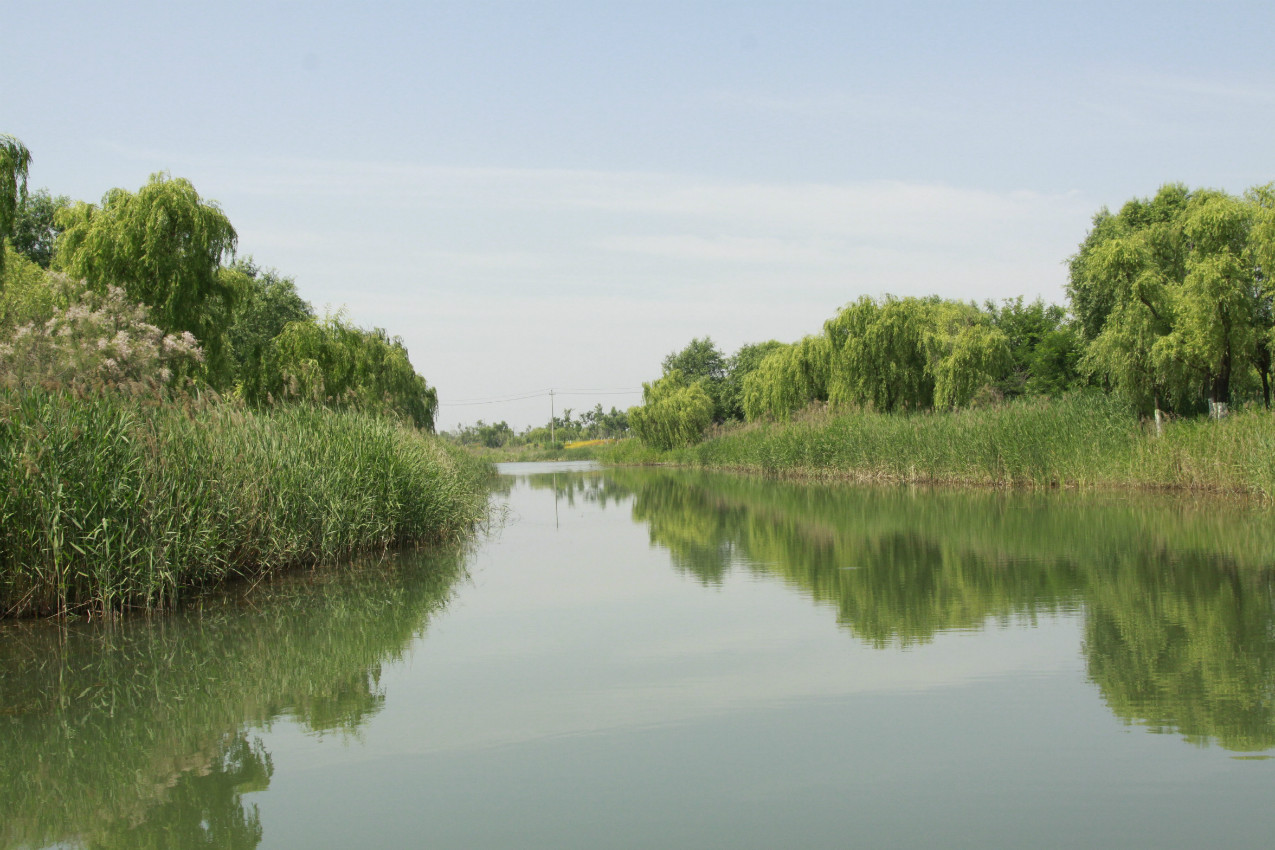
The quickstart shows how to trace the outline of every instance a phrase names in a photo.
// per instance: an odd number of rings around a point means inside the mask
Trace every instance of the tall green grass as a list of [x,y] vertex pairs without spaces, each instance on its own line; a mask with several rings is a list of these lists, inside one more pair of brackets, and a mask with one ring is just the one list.
[[630,440],[601,451],[600,459],[613,463],[673,463],[692,466],[863,480],[1002,485],[1163,488],[1217,491],[1275,499],[1275,418],[1261,410],[1240,411],[1221,421],[1171,420],[1160,437],[1113,398],[1095,394],[1071,396],[1059,400],[1031,399],[988,408],[904,415],[858,410],[835,412],[817,408],[786,422],[753,424],[724,430],[693,447],[659,453]]
[[432,438],[369,415],[296,406],[259,414],[229,405],[146,403],[109,394],[86,397],[37,390],[0,392],[0,616],[171,605],[187,589],[342,557],[356,552],[460,537],[486,516],[488,466]]

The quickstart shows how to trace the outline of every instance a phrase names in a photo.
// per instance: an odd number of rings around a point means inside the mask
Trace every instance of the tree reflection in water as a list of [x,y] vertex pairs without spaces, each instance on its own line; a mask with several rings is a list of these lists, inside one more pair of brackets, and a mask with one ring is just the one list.
[[108,625],[25,623],[6,625],[0,645],[0,753],[0,847],[39,846],[60,842],[107,847],[256,846],[262,835],[257,809],[243,795],[267,788],[273,772],[272,758],[252,732],[288,718],[315,734],[353,735],[382,707],[381,665],[397,659],[450,597],[455,583],[465,575],[463,550],[431,554],[409,554],[352,569],[312,573],[258,588],[247,598],[208,599],[197,609],[159,618],[134,617]]
[[[836,610],[839,623],[874,647],[923,645],[939,634],[1061,612],[1083,611],[1085,656],[1089,674],[1113,712],[1127,722],[1248,753],[1275,748],[1275,534],[1267,514],[1235,504],[1158,497],[836,486],[794,483],[720,474],[621,469],[557,479],[568,498],[617,499],[631,494],[633,517],[647,524],[651,541],[669,550],[674,568],[709,586],[719,584],[735,569],[776,578]],[[532,486],[547,486],[546,479],[532,478]]]

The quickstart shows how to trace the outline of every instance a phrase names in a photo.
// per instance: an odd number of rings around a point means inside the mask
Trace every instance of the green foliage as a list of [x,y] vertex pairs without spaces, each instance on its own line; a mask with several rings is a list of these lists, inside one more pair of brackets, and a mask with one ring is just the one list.
[[933,298],[887,298],[880,304],[868,297],[862,298],[825,323],[825,332],[833,348],[827,398],[835,405],[852,406],[866,405],[883,412],[921,410],[933,407],[956,407],[968,404],[980,390],[1002,379],[1012,364],[1007,337],[973,305]]
[[664,376],[676,371],[680,372],[687,383],[699,382],[713,402],[713,422],[721,422],[730,416],[727,381],[728,361],[709,336],[693,339],[683,350],[668,354],[661,364]]
[[265,386],[268,382],[267,366],[274,341],[289,323],[315,319],[311,305],[297,294],[294,281],[272,269],[261,269],[249,258],[237,260],[221,274],[233,279],[229,283],[239,294],[231,314],[231,322],[225,333],[234,379],[244,397],[259,402],[265,396]]
[[670,353],[662,362],[663,373],[667,375],[674,371],[680,371],[689,383],[702,379],[719,380],[725,377],[727,369],[726,359],[709,337],[701,338],[695,338],[681,351]]
[[489,425],[480,419],[474,425],[461,427],[452,437],[463,445],[481,446],[487,448],[497,448],[510,444],[516,436],[512,427],[503,421]]
[[0,340],[7,339],[8,333],[18,326],[28,324],[42,324],[50,318],[56,309],[68,306],[67,293],[39,265],[6,245],[0,252],[6,256],[0,276]]
[[928,342],[931,334],[932,308],[938,299],[895,298],[889,295],[881,305],[866,295],[825,323],[825,332],[833,345],[828,399],[835,405],[870,405],[881,411],[924,409],[933,403],[934,383],[928,368],[929,362]]
[[1176,489],[1240,494],[1267,501],[1275,499],[1275,420],[1259,409],[1237,410],[1220,422],[1195,419],[1170,419],[1161,437],[1138,421],[1118,397],[1092,390],[1054,400],[1028,397],[993,406],[916,414],[885,414],[866,409],[816,409],[789,422],[750,425],[726,430],[695,446],[642,456],[641,463],[668,462],[712,468],[748,469],[766,473],[840,477],[857,480],[1014,485]]
[[614,439],[624,436],[629,431],[629,424],[627,412],[618,410],[613,405],[609,411],[604,411],[600,403],[593,408],[585,411],[581,415],[582,431],[581,436],[585,439]]
[[755,372],[767,355],[786,346],[775,339],[760,343],[743,345],[726,363],[726,376],[722,399],[726,419],[742,420],[746,418],[744,403],[745,383],[747,376]]
[[995,388],[1003,397],[1010,398],[1026,394],[1057,396],[1083,385],[1078,366],[1084,345],[1076,329],[1067,322],[1064,308],[1037,300],[1028,304],[1020,297],[1007,299],[998,306],[989,301],[983,306],[993,325],[1005,335],[1010,359],[1009,369],[1005,377],[995,383]]
[[338,408],[352,408],[402,417],[421,429],[432,432],[438,404],[436,393],[413,368],[400,338],[390,336],[382,329],[363,330],[352,325],[338,314],[319,321],[306,320],[290,322],[274,340],[265,370],[261,396],[249,396],[248,400],[255,403],[292,399]]
[[5,134],[0,134],[0,272],[3,272],[5,260],[3,249],[5,240],[13,234],[19,210],[26,197],[27,189],[27,180],[31,156],[27,148],[15,137]]
[[94,287],[116,286],[148,307],[153,321],[166,332],[191,332],[208,354],[208,372],[214,383],[224,384],[230,378],[224,336],[236,296],[232,281],[221,274],[221,262],[235,250],[237,236],[228,219],[214,202],[204,202],[188,181],[157,172],[136,194],[117,188],[106,193],[99,207],[81,202],[59,212],[56,222],[65,229],[58,240],[55,265],[75,277],[87,278]]
[[498,461],[527,461],[592,458],[595,445],[569,446],[573,442],[613,440],[627,436],[629,429],[628,414],[613,407],[606,412],[599,403],[576,416],[570,407],[544,425],[528,427],[518,434],[505,421],[489,424],[481,420],[441,435],[451,441],[478,451],[481,456]]
[[629,409],[628,418],[633,432],[644,442],[656,448],[667,449],[690,445],[700,440],[713,420],[714,403],[705,388],[703,379],[690,384],[679,370],[675,369],[657,381],[643,384],[644,405]]
[[934,392],[935,407],[951,409],[968,405],[979,390],[989,386],[1000,376],[1007,372],[1010,365],[1010,356],[1004,335],[997,329],[982,323],[964,324],[943,342],[948,343],[943,354],[932,367],[935,379]]
[[1164,187],[1152,200],[1132,199],[1115,217],[1103,210],[1095,219],[1094,227],[1071,261],[1070,296],[1085,337],[1090,342],[1081,365],[1145,412],[1157,406],[1182,411],[1197,409],[1206,401],[1230,402],[1233,384],[1255,369],[1269,404],[1272,293],[1261,264],[1270,257],[1267,207],[1260,189],[1240,199],[1214,190],[1191,190],[1175,183]]
[[1097,396],[1050,402],[1040,399],[1019,400],[992,407],[905,415],[881,413],[865,408],[821,411],[783,423],[732,430],[680,454],[678,460],[695,465],[754,469],[769,473],[791,472],[879,480],[1053,485],[1086,483],[1103,474],[1118,476],[1125,470],[1138,434],[1137,423],[1115,402]]
[[1084,387],[1087,382],[1081,373],[1080,362],[1083,355],[1083,341],[1073,326],[1068,325],[1045,332],[1031,350],[1026,368],[1027,376],[1025,391],[1029,394],[1057,397],[1067,392]]
[[11,241],[15,250],[43,268],[49,268],[54,257],[56,241],[61,232],[57,219],[58,212],[72,206],[69,196],[52,196],[47,189],[40,189],[34,193],[28,194],[18,210]]
[[831,356],[831,345],[827,336],[805,337],[796,343],[771,350],[744,379],[743,402],[745,416],[749,422],[767,416],[779,419],[787,419],[795,412],[817,401],[827,401]]

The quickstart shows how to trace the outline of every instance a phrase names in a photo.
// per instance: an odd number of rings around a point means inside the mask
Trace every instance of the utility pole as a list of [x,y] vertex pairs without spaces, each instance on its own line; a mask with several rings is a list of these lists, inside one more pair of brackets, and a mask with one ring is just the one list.
[[554,425],[555,414],[554,411],[554,403],[553,399],[554,395],[554,391],[552,388],[549,392],[551,403],[551,418],[550,422],[551,430],[551,445],[556,442],[554,435],[555,434]]

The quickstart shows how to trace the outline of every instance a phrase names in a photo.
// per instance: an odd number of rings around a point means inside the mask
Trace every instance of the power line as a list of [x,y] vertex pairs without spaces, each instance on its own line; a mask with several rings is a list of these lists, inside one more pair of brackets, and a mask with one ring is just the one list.
[[560,395],[630,395],[642,392],[639,387],[629,389],[594,389],[540,390],[508,397],[489,399],[470,400],[455,402],[440,402],[439,407],[472,406],[504,403],[548,397],[555,394]]
[[466,406],[492,404],[525,400],[544,397],[548,396],[549,392],[546,391],[512,397],[481,400],[474,400],[459,402],[440,402],[440,406]]

